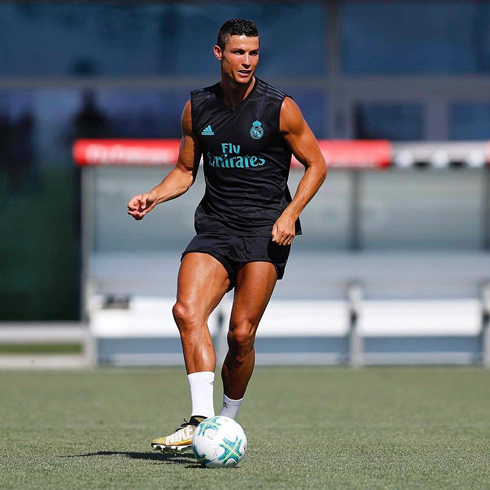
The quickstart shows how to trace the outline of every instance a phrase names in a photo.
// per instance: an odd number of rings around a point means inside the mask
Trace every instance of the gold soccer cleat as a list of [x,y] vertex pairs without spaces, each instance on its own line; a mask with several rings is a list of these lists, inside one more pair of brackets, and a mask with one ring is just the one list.
[[[172,434],[154,439],[151,443],[152,448],[156,450],[161,450],[164,452],[179,452],[184,451],[190,448],[192,444],[192,438],[197,425],[189,422],[184,421],[180,428],[178,428]],[[191,422],[195,421],[191,419]]]

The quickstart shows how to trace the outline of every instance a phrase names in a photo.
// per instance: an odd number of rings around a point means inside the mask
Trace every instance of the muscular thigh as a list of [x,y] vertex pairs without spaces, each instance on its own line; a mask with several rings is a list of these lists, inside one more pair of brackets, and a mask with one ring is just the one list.
[[239,326],[251,328],[254,333],[264,313],[277,281],[277,273],[274,265],[268,262],[251,262],[246,264],[238,271],[236,281],[235,294],[232,311],[230,328],[235,328]]
[[227,271],[219,261],[210,255],[205,253],[188,253],[183,257],[178,276],[177,302],[190,308],[197,314],[201,315],[207,318],[219,303],[227,291],[230,284]]

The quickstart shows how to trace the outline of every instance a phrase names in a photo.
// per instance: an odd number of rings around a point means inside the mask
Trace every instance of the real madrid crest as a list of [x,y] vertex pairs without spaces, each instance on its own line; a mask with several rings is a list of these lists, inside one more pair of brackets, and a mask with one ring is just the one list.
[[264,132],[260,121],[256,120],[253,124],[251,129],[250,130],[250,134],[252,138],[256,139],[260,139],[263,135]]

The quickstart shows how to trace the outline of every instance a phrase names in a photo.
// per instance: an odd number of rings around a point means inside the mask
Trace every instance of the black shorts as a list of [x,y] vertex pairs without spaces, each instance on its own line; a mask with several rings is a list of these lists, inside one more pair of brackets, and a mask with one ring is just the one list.
[[215,258],[224,266],[228,273],[230,281],[230,291],[235,285],[237,271],[240,265],[251,262],[270,262],[275,266],[278,280],[282,279],[290,251],[291,246],[282,246],[274,243],[270,237],[266,236],[246,236],[198,234],[193,239],[183,253],[182,258],[188,253],[196,252],[201,253],[207,253]]

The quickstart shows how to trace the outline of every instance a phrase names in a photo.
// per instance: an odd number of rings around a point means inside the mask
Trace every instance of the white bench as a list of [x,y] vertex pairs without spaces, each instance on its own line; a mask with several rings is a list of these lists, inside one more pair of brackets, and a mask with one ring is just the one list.
[[82,355],[68,354],[10,354],[0,355],[0,369],[75,369],[93,367],[96,363],[96,356],[92,336],[87,325],[77,322],[41,322],[33,324],[33,322],[1,322],[0,327],[0,344],[20,344],[24,345],[35,344],[61,344],[65,343],[82,344]]

